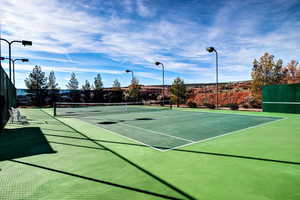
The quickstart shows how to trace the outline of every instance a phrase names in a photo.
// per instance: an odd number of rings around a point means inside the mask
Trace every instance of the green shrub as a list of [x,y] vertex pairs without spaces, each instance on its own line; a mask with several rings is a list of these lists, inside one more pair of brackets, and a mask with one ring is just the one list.
[[211,109],[215,109],[217,107],[213,104],[207,103],[204,103],[204,106]]
[[250,105],[245,103],[245,104],[242,105],[243,108],[250,108]]
[[231,103],[228,105],[231,110],[238,110],[239,109],[239,105],[236,103]]
[[190,101],[187,103],[188,107],[193,108],[197,108],[197,104],[195,102],[191,101]]

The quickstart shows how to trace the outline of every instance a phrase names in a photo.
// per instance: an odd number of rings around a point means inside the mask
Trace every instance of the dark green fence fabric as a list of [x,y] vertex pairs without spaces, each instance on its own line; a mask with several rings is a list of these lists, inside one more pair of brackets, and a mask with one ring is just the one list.
[[16,89],[13,84],[10,80],[3,68],[0,65],[0,131],[1,131],[9,119],[9,108],[11,107],[15,107],[16,105]]
[[263,111],[267,112],[271,112],[292,113],[300,113],[300,84],[280,84],[278,85],[274,85],[264,86],[262,91],[263,95]]

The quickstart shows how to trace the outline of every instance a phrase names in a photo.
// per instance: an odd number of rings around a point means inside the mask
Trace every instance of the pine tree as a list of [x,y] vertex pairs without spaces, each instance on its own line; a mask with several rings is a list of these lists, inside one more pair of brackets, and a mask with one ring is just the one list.
[[170,91],[172,95],[171,96],[171,100],[172,102],[177,104],[178,107],[180,103],[184,103],[186,98],[186,87],[184,83],[184,80],[178,77],[173,81]]
[[131,80],[131,85],[129,87],[128,94],[128,98],[131,100],[135,100],[136,102],[139,98],[140,94],[140,87],[139,82],[137,78],[133,77],[132,82]]
[[87,91],[91,90],[91,86],[88,80],[86,80],[84,85],[82,85],[82,90],[87,90]]
[[25,79],[25,84],[28,89],[43,89],[47,87],[47,77],[45,77],[45,73],[43,71],[42,73],[41,67],[36,65],[33,69],[31,73],[30,73],[28,78]]
[[54,72],[55,71],[51,71],[48,78],[47,89],[58,89],[58,83],[56,83],[56,78]]
[[119,89],[121,88],[121,85],[119,81],[117,80],[119,79],[115,79],[113,83],[113,86],[111,87]]
[[96,76],[94,82],[94,86],[95,90],[101,90],[103,86],[102,79],[100,74],[96,74],[98,75]]
[[71,90],[75,90],[78,89],[79,83],[74,72],[73,74],[72,72],[71,77],[67,85],[66,86],[67,88]]

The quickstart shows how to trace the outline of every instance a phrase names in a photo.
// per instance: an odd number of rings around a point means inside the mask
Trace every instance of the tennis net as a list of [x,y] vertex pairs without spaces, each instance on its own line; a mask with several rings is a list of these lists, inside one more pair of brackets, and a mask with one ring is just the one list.
[[108,114],[118,113],[141,112],[151,112],[155,111],[168,110],[172,108],[171,104],[166,104],[162,107],[161,102],[134,102],[112,103],[78,103],[60,102],[56,102],[54,105],[54,116],[71,116],[75,117],[95,115]]

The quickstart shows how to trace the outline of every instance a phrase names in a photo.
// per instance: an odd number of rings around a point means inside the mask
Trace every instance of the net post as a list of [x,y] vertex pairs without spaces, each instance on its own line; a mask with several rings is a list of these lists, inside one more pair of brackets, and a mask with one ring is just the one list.
[[53,114],[55,118],[56,115],[56,102],[54,102],[53,105]]
[[128,109],[128,106],[126,102],[124,105],[125,105],[125,111],[129,110]]

